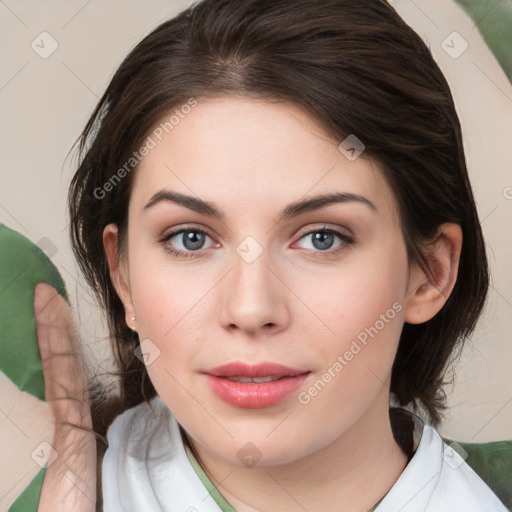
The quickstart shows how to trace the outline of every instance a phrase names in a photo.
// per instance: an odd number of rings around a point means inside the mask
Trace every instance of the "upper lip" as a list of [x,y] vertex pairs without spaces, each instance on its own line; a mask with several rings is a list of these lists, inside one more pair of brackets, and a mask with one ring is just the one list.
[[252,365],[241,362],[233,362],[215,367],[205,371],[204,373],[218,377],[245,377],[254,378],[271,376],[280,377],[292,377],[304,374],[310,372],[306,370],[297,369],[270,362],[264,362]]

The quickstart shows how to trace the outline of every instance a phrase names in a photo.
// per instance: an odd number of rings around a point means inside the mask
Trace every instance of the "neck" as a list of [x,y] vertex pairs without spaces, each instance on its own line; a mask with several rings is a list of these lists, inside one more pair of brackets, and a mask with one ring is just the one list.
[[278,510],[283,512],[294,511],[302,509],[320,511],[342,510],[346,512],[369,510],[389,491],[407,464],[407,456],[394,440],[389,417],[389,391],[385,388],[360,419],[331,444],[308,456],[282,466],[257,467],[248,468],[231,465],[203,450],[200,446],[194,445],[195,451],[203,469],[225,498],[239,512],[269,511]]

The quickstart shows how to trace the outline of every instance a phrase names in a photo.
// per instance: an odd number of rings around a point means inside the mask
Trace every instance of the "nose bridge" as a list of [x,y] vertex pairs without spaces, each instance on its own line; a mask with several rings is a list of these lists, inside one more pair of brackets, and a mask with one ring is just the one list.
[[256,295],[262,294],[267,295],[268,288],[271,284],[269,278],[271,273],[269,268],[271,260],[268,247],[264,249],[261,245],[255,245],[257,242],[249,240],[244,240],[236,249],[236,254],[234,257],[234,265],[233,280],[236,287],[236,291],[244,296],[253,294]]
[[254,331],[268,324],[280,325],[284,322],[283,313],[285,309],[283,302],[284,298],[279,287],[279,282],[273,274],[271,253],[269,248],[263,246],[254,237],[248,236],[235,249],[232,261],[233,267],[226,280],[223,289],[223,307],[222,318],[225,325],[235,325],[243,330]]

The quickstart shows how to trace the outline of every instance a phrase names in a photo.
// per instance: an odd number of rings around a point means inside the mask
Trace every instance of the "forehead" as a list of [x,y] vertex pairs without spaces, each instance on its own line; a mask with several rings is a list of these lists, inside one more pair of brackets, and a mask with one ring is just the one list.
[[352,162],[338,149],[339,141],[330,139],[308,114],[295,105],[235,97],[217,97],[198,100],[196,106],[172,117],[177,107],[158,122],[149,135],[152,148],[142,160],[135,173],[131,205],[141,209],[160,189],[167,189],[202,198],[217,203],[264,209],[270,212],[298,199],[311,195],[339,192],[363,195],[375,203],[380,211],[396,215],[396,206],[392,193],[376,163],[363,155]]

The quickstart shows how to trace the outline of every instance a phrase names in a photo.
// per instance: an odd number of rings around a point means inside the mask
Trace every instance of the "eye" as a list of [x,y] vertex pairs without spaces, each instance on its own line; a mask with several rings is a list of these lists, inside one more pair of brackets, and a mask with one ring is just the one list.
[[165,249],[173,255],[180,258],[196,257],[195,253],[205,248],[205,243],[207,238],[211,239],[205,230],[195,227],[186,227],[170,232],[158,241],[163,244]]
[[[212,240],[206,231],[197,227],[185,227],[170,232],[159,240],[167,252],[178,258],[183,258],[198,257],[201,249],[209,248],[204,246],[207,239]],[[304,233],[299,240],[306,240],[309,238],[313,248],[305,248],[316,253],[326,253],[326,256],[334,254],[346,249],[355,242],[354,238],[340,231],[324,226],[324,227]],[[337,238],[338,244],[334,246]]]
[[[355,242],[354,238],[344,233],[325,226],[315,230],[311,230],[301,236],[300,240],[309,240],[312,248],[305,248],[316,252],[333,254],[345,249]],[[336,243],[336,239],[338,239],[338,245],[334,245]]]

